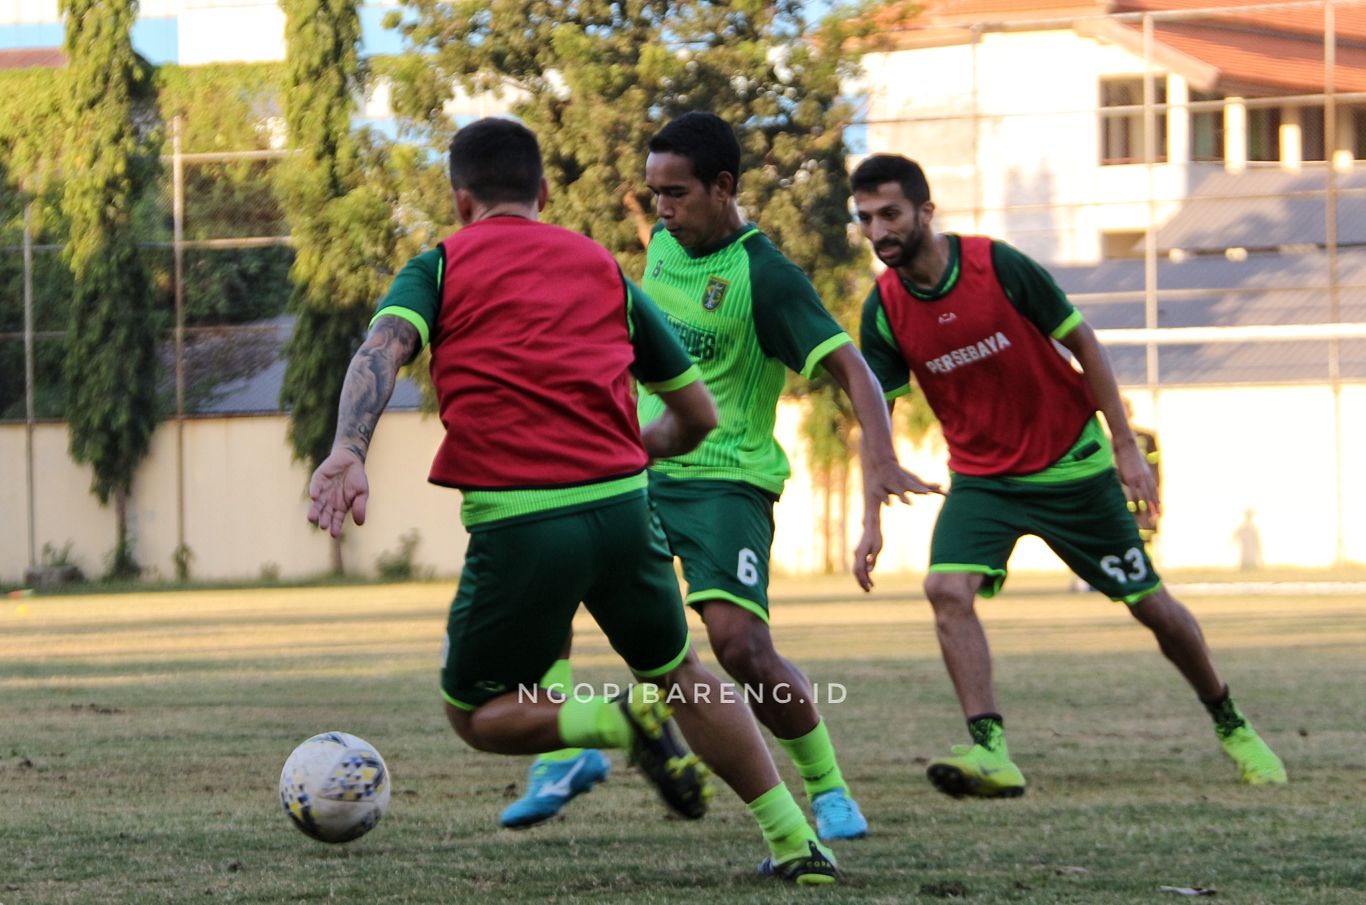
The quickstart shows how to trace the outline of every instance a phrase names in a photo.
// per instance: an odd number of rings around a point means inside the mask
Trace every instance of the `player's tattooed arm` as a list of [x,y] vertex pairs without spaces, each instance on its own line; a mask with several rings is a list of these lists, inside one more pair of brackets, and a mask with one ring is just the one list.
[[368,336],[351,361],[340,396],[337,431],[333,447],[347,449],[363,462],[366,458],[376,425],[394,390],[399,369],[411,359],[421,342],[419,333],[414,325],[399,317],[385,316],[377,319]]

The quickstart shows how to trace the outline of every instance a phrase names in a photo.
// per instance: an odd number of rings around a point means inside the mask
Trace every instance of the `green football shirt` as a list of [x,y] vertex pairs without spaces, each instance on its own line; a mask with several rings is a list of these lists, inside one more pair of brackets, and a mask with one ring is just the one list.
[[[791,470],[787,457],[774,435],[777,405],[789,368],[810,379],[824,357],[852,340],[824,307],[809,279],[753,225],[747,225],[714,247],[691,253],[659,226],[648,248],[643,288],[662,310],[701,373],[719,408],[719,423],[698,448],[685,455],[656,461],[651,467],[673,478],[743,481],[778,496]],[[664,407],[658,396],[642,391],[638,409],[641,424],[658,416]]]

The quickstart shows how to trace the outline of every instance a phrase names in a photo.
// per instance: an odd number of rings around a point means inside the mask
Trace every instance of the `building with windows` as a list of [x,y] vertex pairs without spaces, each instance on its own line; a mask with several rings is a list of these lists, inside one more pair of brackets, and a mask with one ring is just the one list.
[[[870,43],[859,88],[866,105],[867,150],[896,150],[918,159],[926,168],[948,227],[1000,235],[1046,261],[1083,263],[1141,255],[1148,223],[1164,224],[1208,190],[1230,186],[1215,177],[1258,170],[1280,173],[1287,184],[1303,174],[1349,173],[1366,155],[1366,5],[1355,1],[1253,5],[1224,0],[931,0],[907,16],[899,4],[882,10],[880,34]],[[1296,244],[1294,236],[1278,236],[1270,245]],[[1259,189],[1275,193],[1276,176]]]

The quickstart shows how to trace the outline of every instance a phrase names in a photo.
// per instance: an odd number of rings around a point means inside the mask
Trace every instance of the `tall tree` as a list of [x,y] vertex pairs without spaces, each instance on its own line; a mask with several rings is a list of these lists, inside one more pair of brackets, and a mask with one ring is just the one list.
[[[358,50],[360,28],[356,0],[284,0],[287,40],[285,117],[291,146],[298,151],[282,169],[280,188],[296,256],[290,272],[293,287],[289,306],[297,321],[285,351],[288,360],[280,399],[291,415],[288,436],[295,457],[314,468],[327,456],[334,433],[341,387],[350,357],[364,337],[374,304],[391,277],[395,240],[389,186],[382,177],[388,166],[387,149],[367,133],[354,133],[351,121],[366,75]],[[339,541],[333,541],[333,570],[340,573],[343,567]]]
[[134,577],[139,571],[128,530],[127,505],[137,467],[147,453],[156,420],[156,328],[149,275],[137,247],[133,219],[135,202],[157,171],[158,128],[150,68],[133,50],[129,34],[137,13],[136,0],[61,0],[67,24],[64,45],[69,61],[67,174],[62,206],[71,226],[65,254],[75,282],[67,331],[65,365],[69,396],[67,409],[72,457],[93,467],[92,490],[103,504],[114,498],[118,538],[109,569],[112,577]]
[[[654,213],[643,177],[648,138],[671,117],[691,109],[710,109],[736,126],[745,157],[739,197],[745,210],[790,258],[811,275],[826,304],[848,327],[856,317],[867,274],[867,252],[850,241],[844,130],[853,112],[842,96],[843,35],[833,30],[819,36],[810,34],[798,1],[756,0],[405,0],[409,16],[390,15],[390,25],[401,28],[412,48],[412,63],[393,66],[395,107],[405,116],[444,132],[450,129],[441,112],[455,84],[472,93],[500,93],[541,139],[553,192],[547,219],[589,235],[613,250],[628,276],[639,277]],[[851,454],[847,408],[827,398],[808,423],[810,453],[829,495],[844,496],[844,464]]]

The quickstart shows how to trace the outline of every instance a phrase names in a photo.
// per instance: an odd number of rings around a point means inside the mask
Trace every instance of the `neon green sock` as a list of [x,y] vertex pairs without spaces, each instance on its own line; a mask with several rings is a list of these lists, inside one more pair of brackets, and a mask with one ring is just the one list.
[[816,836],[786,785],[781,783],[761,795],[747,805],[759,825],[776,863],[808,854],[808,841],[818,841]]
[[618,705],[604,697],[585,699],[571,697],[562,704],[558,714],[558,726],[562,741],[568,746],[622,749],[630,745],[632,734],[631,727]]
[[[569,659],[558,659],[547,671],[539,682],[539,686],[558,695],[572,696],[573,688],[573,675]],[[543,753],[537,757],[539,761],[550,762],[557,762],[570,760],[580,755],[584,749],[576,747],[568,747],[554,751]]]
[[794,739],[776,739],[787,753],[799,771],[808,799],[823,792],[838,788],[848,788],[837,763],[835,751],[830,740],[826,725],[822,719],[813,730],[805,735]]

